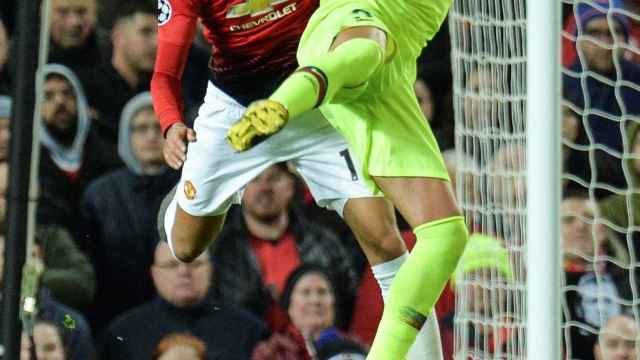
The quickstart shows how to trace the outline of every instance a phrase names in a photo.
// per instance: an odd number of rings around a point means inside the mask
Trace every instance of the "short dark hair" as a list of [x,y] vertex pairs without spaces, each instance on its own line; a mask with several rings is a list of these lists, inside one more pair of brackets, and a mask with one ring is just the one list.
[[562,200],[573,199],[577,199],[588,200],[591,198],[589,193],[587,189],[580,187],[569,187],[565,189],[564,188],[562,195]]
[[63,80],[67,82],[68,83],[70,83],[70,80],[64,75],[60,73],[56,72],[49,72],[45,77],[45,81],[48,81],[52,79]]
[[[291,296],[296,285],[301,278],[306,275],[312,273],[319,274],[326,279],[334,296],[337,297],[334,278],[332,274],[323,266],[315,264],[303,264],[290,273],[287,279],[280,298],[280,305],[284,310],[288,310],[290,304]],[[336,314],[339,312],[336,304]]]
[[138,13],[157,15],[157,3],[148,0],[140,1],[124,0],[126,1],[121,1],[115,13],[113,20],[113,24],[117,24],[119,22],[127,19],[133,16]]

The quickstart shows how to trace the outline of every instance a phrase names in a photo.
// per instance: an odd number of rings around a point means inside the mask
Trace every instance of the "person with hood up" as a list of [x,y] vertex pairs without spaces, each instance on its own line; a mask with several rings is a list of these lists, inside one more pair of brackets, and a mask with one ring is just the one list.
[[82,233],[88,244],[89,253],[96,268],[98,289],[96,297],[88,315],[94,329],[99,330],[121,312],[150,300],[155,292],[148,271],[152,263],[157,236],[156,231],[156,215],[163,197],[177,183],[178,177],[177,173],[165,166],[162,150],[164,140],[156,117],[153,111],[150,93],[144,92],[131,99],[126,105],[121,115],[119,134],[118,152],[127,167],[106,174],[88,186],[81,203],[82,219]]
[[39,125],[40,129],[41,154],[39,168],[40,199],[38,211],[38,222],[44,224],[57,224],[76,232],[78,223],[78,206],[82,193],[89,182],[106,172],[116,163],[115,157],[109,155],[101,142],[93,133],[88,114],[88,105],[82,88],[74,72],[61,64],[49,64],[43,68],[45,79],[43,89],[42,119]]
[[[579,55],[571,66],[567,67],[563,73],[564,96],[570,103],[575,104],[577,113],[582,117],[587,135],[588,143],[595,156],[595,181],[601,184],[607,184],[620,189],[628,185],[623,173],[621,163],[623,147],[623,131],[625,123],[632,117],[640,115],[640,92],[630,84],[640,84],[640,65],[627,60],[623,57],[629,38],[629,21],[625,13],[622,0],[596,0],[591,3],[580,3],[575,5],[576,27],[570,30],[576,37],[576,48]],[[599,188],[596,194],[599,198],[607,196],[607,192]]]

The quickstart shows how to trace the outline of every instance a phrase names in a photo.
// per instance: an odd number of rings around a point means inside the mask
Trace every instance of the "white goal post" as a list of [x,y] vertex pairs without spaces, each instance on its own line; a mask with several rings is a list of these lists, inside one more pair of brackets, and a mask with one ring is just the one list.
[[[560,51],[561,2],[555,0],[455,0],[449,18],[454,86],[454,107],[456,122],[456,142],[457,194],[473,235],[470,245],[484,260],[473,260],[480,265],[467,267],[456,280],[455,359],[559,359],[561,355],[561,276],[559,217],[561,172],[560,104],[561,100]],[[500,249],[488,250],[487,244],[493,244]]]

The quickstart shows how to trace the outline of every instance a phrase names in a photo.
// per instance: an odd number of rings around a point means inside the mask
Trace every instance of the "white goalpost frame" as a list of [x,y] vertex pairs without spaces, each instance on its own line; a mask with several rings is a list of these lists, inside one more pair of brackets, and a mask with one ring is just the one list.
[[527,359],[560,359],[562,355],[561,340],[561,262],[559,216],[561,169],[561,129],[560,106],[562,97],[560,56],[561,2],[554,0],[527,1],[527,206]]

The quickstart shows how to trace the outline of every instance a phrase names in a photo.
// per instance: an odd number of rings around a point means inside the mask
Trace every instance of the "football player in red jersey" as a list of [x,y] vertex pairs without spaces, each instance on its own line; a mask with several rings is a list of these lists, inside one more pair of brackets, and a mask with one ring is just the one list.
[[[318,6],[318,0],[159,0],[159,26],[157,58],[151,86],[154,106],[166,138],[164,153],[167,163],[175,169],[183,167],[181,179],[164,215],[164,227],[169,245],[177,258],[186,262],[192,261],[214,240],[221,229],[228,209],[235,202],[239,202],[239,193],[247,183],[272,164],[285,161],[294,166],[306,181],[317,203],[338,212],[353,231],[368,260],[385,296],[396,272],[407,256],[407,250],[398,232],[393,208],[386,199],[374,195],[364,183],[346,142],[331,126],[318,110],[312,111],[246,152],[235,152],[226,140],[227,131],[243,113],[246,105],[255,100],[267,97],[297,67],[296,56],[297,45],[309,18]],[[188,52],[196,32],[198,20],[203,24],[206,37],[212,45],[210,80],[205,98],[192,129],[185,125],[182,113],[181,78]],[[422,358],[439,359],[441,355],[437,322],[433,313],[424,329],[426,337],[419,337],[427,351]]]

